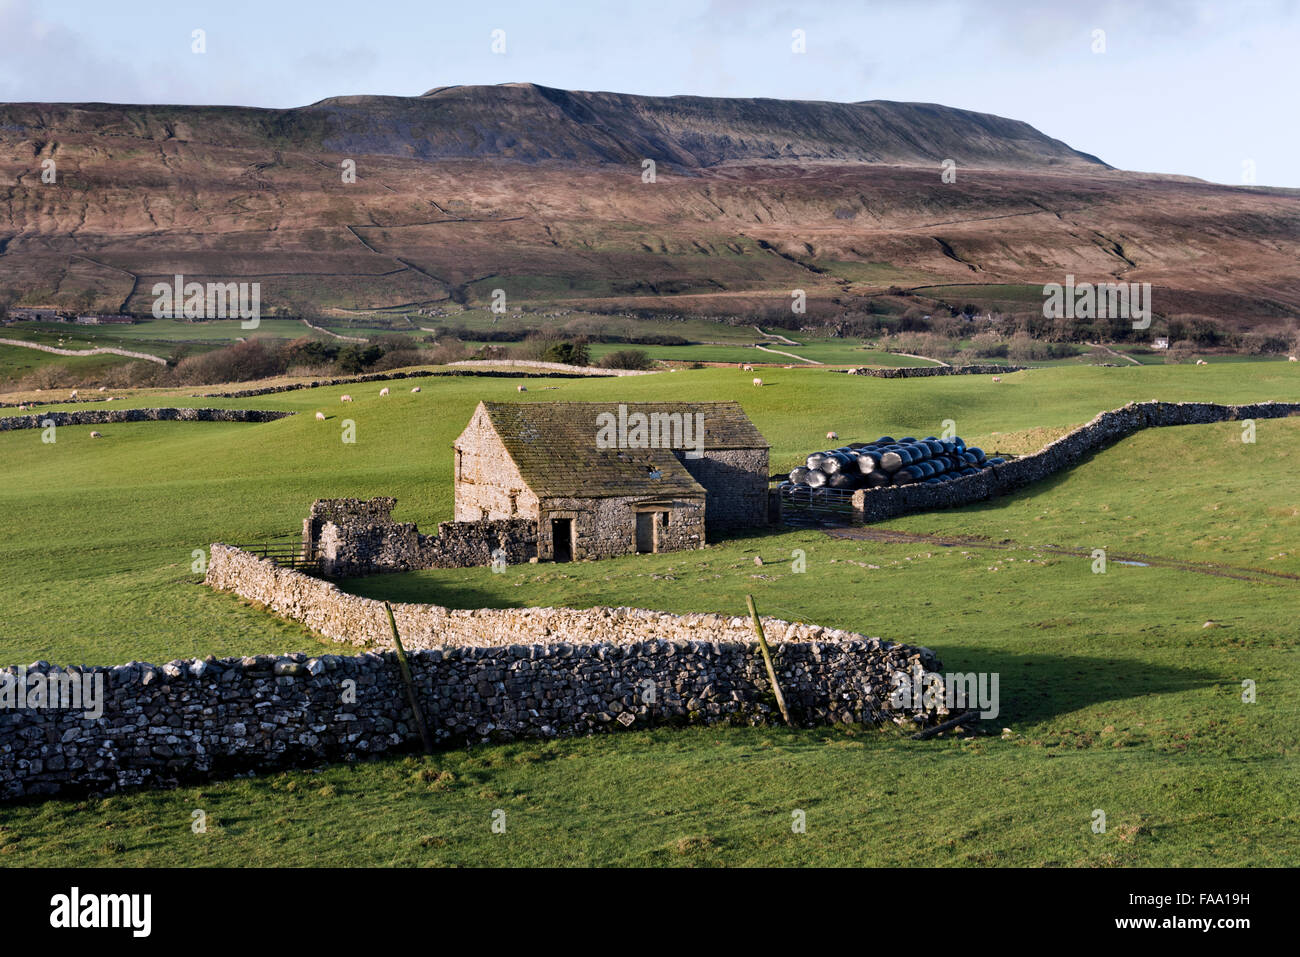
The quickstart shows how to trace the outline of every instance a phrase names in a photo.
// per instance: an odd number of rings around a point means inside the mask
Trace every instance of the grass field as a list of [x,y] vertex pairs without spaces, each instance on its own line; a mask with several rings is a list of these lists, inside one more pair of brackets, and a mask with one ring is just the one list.
[[[933,647],[949,670],[999,672],[1002,713],[975,739],[912,742],[891,731],[747,729],[662,730],[548,743],[520,743],[226,781],[176,791],[0,808],[0,865],[45,864],[732,864],[1295,865],[1300,859],[1300,775],[1297,770],[1300,581],[1299,419],[1261,421],[1252,446],[1235,423],[1146,431],[1021,494],[947,512],[908,516],[873,527],[893,540],[842,539],[805,528],[737,538],[704,551],[586,563],[420,572],[343,583],[361,594],[471,606],[632,604],[678,611],[741,611],[750,591],[765,614],[832,625]],[[936,434],[950,418],[964,437],[989,449],[1027,450],[1125,400],[1300,400],[1300,370],[1292,363],[1251,364],[1041,369],[1004,376],[893,380],[847,377],[812,368],[765,371],[761,390],[737,369],[690,370],[621,380],[533,380],[522,397],[511,379],[429,379],[381,400],[378,383],[229,400],[166,397],[165,403],[290,409],[304,414],[269,424],[149,423],[60,430],[52,446],[36,430],[0,434],[0,505],[8,518],[0,548],[0,647],[5,662],[109,663],[323,648],[320,640],[233,597],[201,587],[191,553],[213,541],[256,541],[296,529],[314,497],[396,495],[398,518],[429,529],[450,516],[450,444],[479,400],[738,398],[772,445],[772,471],[791,467],[835,429],[845,441],[888,433]],[[356,445],[339,441],[343,391],[355,395]],[[203,837],[188,830],[195,806],[216,822]],[[1092,573],[1093,548],[1112,553],[1106,574]],[[807,811],[808,834],[791,834],[791,810]],[[507,835],[491,833],[490,813],[507,810]],[[1259,702],[1241,703],[1242,680],[1257,682]],[[1105,836],[1088,828],[1096,808],[1107,811]],[[143,391],[123,405],[165,404]],[[1130,554],[1161,559],[1137,566],[1119,563]],[[796,549],[806,553],[807,572],[791,568]]]

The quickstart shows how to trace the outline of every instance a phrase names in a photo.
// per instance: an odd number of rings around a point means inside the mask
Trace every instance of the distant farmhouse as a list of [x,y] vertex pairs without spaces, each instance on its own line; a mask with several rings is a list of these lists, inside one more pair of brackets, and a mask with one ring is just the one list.
[[132,324],[136,321],[133,316],[125,315],[78,315],[75,320],[76,324],[95,325],[118,324]]
[[464,432],[455,441],[454,497],[456,522],[529,518],[538,522],[538,559],[560,561],[704,547],[706,531],[766,524],[769,445],[737,403],[480,403]]

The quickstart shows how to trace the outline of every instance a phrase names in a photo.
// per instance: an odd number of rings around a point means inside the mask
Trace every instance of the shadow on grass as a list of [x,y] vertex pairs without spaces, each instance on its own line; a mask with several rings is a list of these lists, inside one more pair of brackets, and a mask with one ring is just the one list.
[[999,675],[998,715],[990,720],[1007,725],[1045,722],[1065,714],[1109,702],[1154,695],[1174,694],[1223,682],[1225,676],[1205,669],[1172,667],[1131,660],[1045,654],[1012,654],[1002,651],[963,648],[942,658],[945,673],[995,673]]

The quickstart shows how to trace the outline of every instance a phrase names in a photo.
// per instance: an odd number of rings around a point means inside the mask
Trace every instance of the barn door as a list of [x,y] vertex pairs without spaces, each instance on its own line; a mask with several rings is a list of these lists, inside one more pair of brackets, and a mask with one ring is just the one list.
[[636,553],[651,553],[655,551],[654,519],[654,512],[637,512],[636,517]]

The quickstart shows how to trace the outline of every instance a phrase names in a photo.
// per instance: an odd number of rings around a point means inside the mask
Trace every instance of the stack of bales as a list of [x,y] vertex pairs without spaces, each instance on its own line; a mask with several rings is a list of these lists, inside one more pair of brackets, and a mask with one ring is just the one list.
[[896,440],[888,435],[869,443],[851,443],[846,446],[809,455],[805,465],[791,471],[787,482],[780,484],[783,495],[815,501],[826,496],[818,490],[827,489],[848,492],[858,489],[917,483],[937,484],[976,474],[981,470],[1005,462],[1001,457],[988,458],[980,448],[970,447],[959,437],[948,439],[906,437]]

